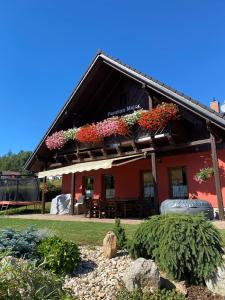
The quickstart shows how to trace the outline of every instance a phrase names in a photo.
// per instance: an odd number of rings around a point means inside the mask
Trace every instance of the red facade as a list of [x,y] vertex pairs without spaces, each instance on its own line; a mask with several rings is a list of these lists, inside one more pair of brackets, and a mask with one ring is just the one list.
[[[169,173],[170,168],[184,167],[187,175],[187,185],[189,198],[194,198],[206,200],[210,202],[214,208],[218,208],[214,177],[213,177],[206,182],[200,184],[194,180],[194,176],[201,168],[212,165],[211,157],[209,152],[201,152],[203,153],[180,154],[173,156],[168,156],[157,160],[158,189],[159,199],[159,203],[166,199],[171,198],[171,191]],[[129,197],[141,198],[143,194],[142,171],[151,171],[151,163],[150,159],[142,159],[142,160],[134,162],[118,167],[114,167],[111,169],[86,172],[76,174],[76,187],[75,196],[77,200],[83,192],[83,178],[86,176],[93,176],[94,180],[94,198],[100,198],[104,196],[103,177],[104,174],[109,174],[114,176],[115,180],[115,196],[121,198],[131,198]],[[218,154],[221,176],[221,180],[223,199],[225,199],[225,178],[224,174],[225,164],[225,150],[218,150]],[[64,175],[63,178],[62,193],[70,193],[71,189],[71,175]]]

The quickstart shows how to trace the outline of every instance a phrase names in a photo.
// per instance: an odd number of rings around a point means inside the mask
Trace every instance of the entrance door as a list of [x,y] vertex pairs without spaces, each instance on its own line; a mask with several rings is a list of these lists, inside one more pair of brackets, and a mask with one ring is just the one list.
[[150,171],[144,171],[143,173],[142,171],[141,185],[142,193],[143,217],[146,217],[154,213],[155,209],[156,209],[155,205],[154,192],[154,188],[152,172]]

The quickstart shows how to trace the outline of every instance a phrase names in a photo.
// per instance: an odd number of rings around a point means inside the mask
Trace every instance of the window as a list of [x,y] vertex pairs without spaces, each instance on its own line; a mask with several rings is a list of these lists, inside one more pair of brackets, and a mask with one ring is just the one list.
[[94,180],[93,176],[85,176],[83,180],[83,193],[87,196],[91,197],[93,195],[94,189]]
[[169,170],[170,188],[170,194],[171,198],[175,199],[178,198],[188,198],[188,189],[187,182],[186,171],[184,167],[178,167],[176,168],[170,168]]
[[107,199],[114,198],[115,196],[115,183],[114,176],[110,175],[104,175],[104,181],[105,197]]
[[143,194],[144,198],[149,198],[154,197],[154,188],[152,172],[148,171],[150,172],[143,172],[142,174],[143,190]]

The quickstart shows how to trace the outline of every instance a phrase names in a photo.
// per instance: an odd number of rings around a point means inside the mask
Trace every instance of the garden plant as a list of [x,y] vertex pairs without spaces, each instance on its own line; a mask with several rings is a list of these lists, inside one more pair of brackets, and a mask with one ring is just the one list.
[[164,271],[175,279],[180,280],[184,279],[192,283],[202,283],[215,272],[216,268],[223,262],[223,254],[222,241],[219,231],[208,221],[206,221],[203,215],[192,216],[188,215],[176,215],[155,216],[141,224],[134,235],[133,240],[130,245],[130,253],[133,258],[141,257],[154,259],[162,271]]

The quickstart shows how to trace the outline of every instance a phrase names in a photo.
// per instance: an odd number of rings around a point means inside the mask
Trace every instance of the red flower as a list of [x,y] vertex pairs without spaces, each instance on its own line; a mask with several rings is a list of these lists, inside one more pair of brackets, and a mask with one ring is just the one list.
[[80,128],[76,134],[76,140],[83,143],[97,143],[101,141],[101,137],[99,135],[95,124],[91,124],[93,125],[88,125]]
[[117,124],[117,128],[115,134],[122,136],[128,135],[129,131],[129,128],[126,122],[121,118],[122,119],[118,119]]
[[171,103],[164,103],[151,110],[144,112],[141,113],[141,116],[138,122],[138,124],[142,127],[154,132],[161,128],[166,127],[170,121],[176,119],[178,113],[178,109],[176,105]]

